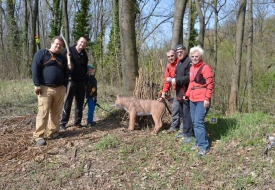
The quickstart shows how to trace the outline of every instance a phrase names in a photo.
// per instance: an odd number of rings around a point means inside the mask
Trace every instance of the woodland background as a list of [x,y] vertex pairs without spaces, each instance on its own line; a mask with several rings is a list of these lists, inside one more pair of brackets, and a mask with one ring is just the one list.
[[104,86],[109,86],[122,89],[125,94],[132,94],[139,76],[146,76],[144,84],[151,86],[155,84],[162,84],[164,69],[167,62],[166,51],[180,43],[185,44],[188,49],[195,45],[201,45],[205,51],[205,61],[212,66],[215,76],[215,87],[212,105],[212,112],[220,114],[232,114],[236,112],[251,112],[260,111],[272,114],[275,113],[273,100],[275,71],[274,72],[275,28],[274,24],[275,18],[275,1],[269,0],[242,0],[238,1],[218,0],[92,0],[0,0],[0,72],[2,81],[23,79],[31,77],[30,69],[33,56],[38,46],[35,41],[36,34],[40,39],[40,48],[50,48],[50,38],[56,35],[60,35],[61,29],[69,45],[74,45],[78,37],[84,35],[90,40],[87,49],[90,61],[96,68],[96,75],[100,83]]

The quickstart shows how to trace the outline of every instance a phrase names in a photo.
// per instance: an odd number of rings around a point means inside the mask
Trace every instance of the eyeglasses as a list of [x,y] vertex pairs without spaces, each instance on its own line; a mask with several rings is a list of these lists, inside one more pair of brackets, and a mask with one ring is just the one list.
[[177,54],[181,54],[185,51],[177,51]]
[[199,58],[199,56],[191,56],[191,58]]

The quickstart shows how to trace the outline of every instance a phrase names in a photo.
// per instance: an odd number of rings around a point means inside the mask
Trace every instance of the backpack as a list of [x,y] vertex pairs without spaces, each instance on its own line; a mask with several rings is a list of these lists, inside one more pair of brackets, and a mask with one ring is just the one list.
[[206,80],[202,75],[201,73],[203,68],[206,64],[203,64],[199,69],[193,81],[199,84],[203,84],[201,85],[206,84]]

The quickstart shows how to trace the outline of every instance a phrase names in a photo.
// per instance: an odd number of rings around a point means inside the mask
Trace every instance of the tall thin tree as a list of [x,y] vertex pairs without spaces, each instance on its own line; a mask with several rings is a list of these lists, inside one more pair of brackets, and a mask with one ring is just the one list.
[[248,108],[248,112],[252,112],[253,111],[252,102],[252,87],[253,83],[252,66],[252,61],[253,53],[252,55],[253,49],[253,8],[252,3],[253,5],[253,0],[248,0],[248,33],[247,52],[247,62],[246,69],[247,87],[247,98],[248,104],[247,102]]
[[235,40],[235,61],[233,65],[233,69],[231,81],[231,90],[229,99],[228,114],[230,115],[234,114],[237,110],[237,101],[239,88],[240,78],[241,65],[242,53],[242,49],[244,33],[245,17],[246,9],[246,5],[247,1],[245,0],[240,0],[237,15],[236,31]]

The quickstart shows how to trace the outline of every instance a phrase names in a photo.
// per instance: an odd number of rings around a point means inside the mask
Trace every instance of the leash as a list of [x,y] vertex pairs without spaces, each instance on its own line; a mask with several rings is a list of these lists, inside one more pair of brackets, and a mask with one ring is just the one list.
[[165,99],[163,100],[165,101],[163,101],[167,110],[168,110],[168,111],[171,116],[171,111],[168,106]]
[[97,106],[103,110],[110,113],[112,112],[103,108],[97,103],[96,102],[96,106]]

